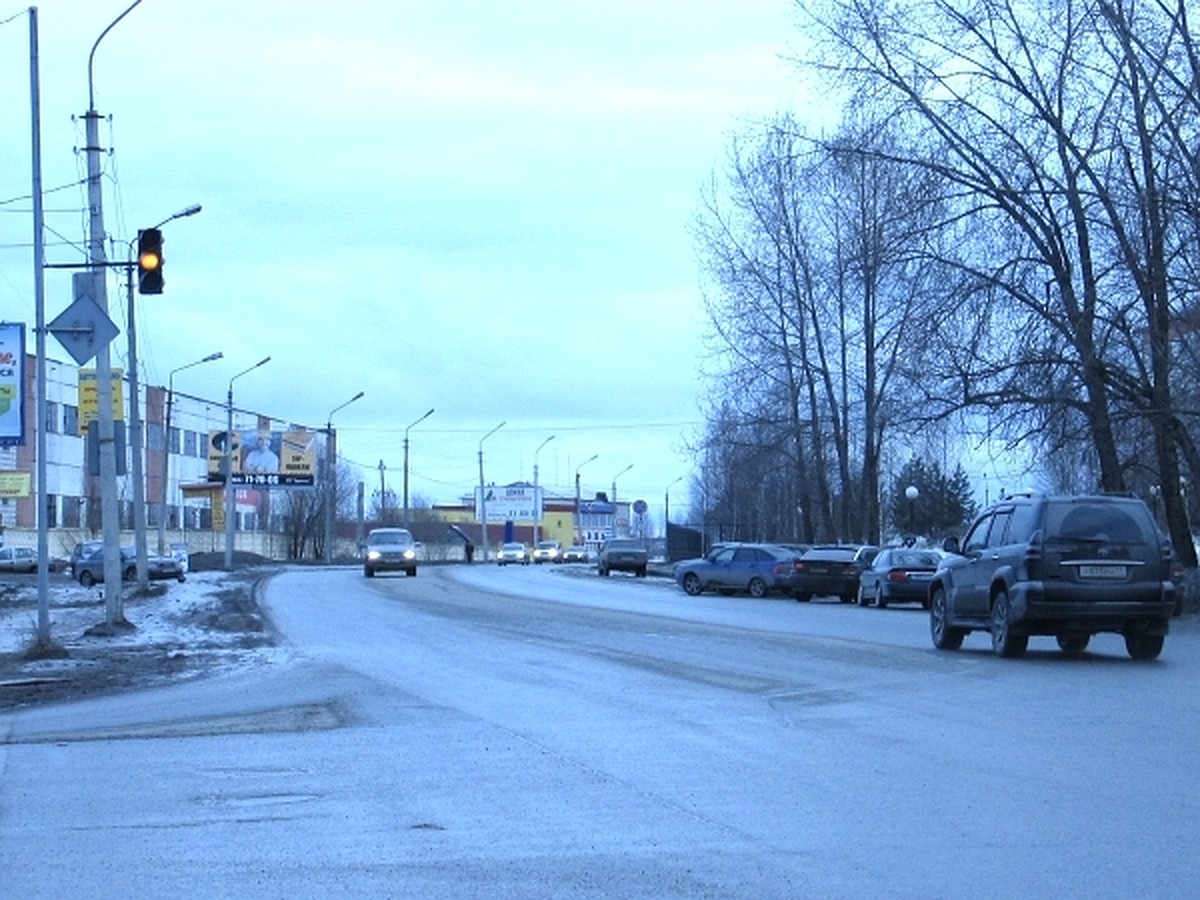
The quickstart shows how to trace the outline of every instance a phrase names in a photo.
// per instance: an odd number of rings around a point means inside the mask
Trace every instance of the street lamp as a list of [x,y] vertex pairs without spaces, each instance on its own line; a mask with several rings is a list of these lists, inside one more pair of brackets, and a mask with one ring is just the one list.
[[224,567],[226,571],[231,571],[233,567],[235,516],[236,511],[232,461],[233,431],[233,385],[238,378],[268,363],[272,357],[268,356],[251,366],[235,374],[229,379],[227,398],[227,429],[225,434],[224,463],[225,528],[226,534],[224,558]]
[[905,496],[908,502],[909,545],[915,545],[916,541],[916,536],[914,526],[914,511],[915,503],[918,498],[920,493],[918,488],[914,485],[909,485],[905,490]]
[[486,490],[484,477],[483,454],[483,444],[485,440],[505,425],[504,420],[481,438],[479,443],[478,458],[480,489],[480,508],[482,527],[482,543],[483,561],[487,563],[489,552]]
[[355,396],[331,410],[327,417],[326,434],[324,486],[326,497],[324,516],[324,529],[325,565],[332,565],[332,546],[334,511],[336,503],[336,468],[334,460],[336,453],[336,442],[332,424],[332,416],[341,409],[362,398],[366,392],[360,390]]
[[664,490],[664,532],[666,557],[668,561],[672,558],[670,551],[670,534],[669,511],[669,494],[670,488],[683,480],[684,476],[679,476],[666,486]]
[[632,463],[613,476],[611,485],[612,489],[612,496],[609,498],[613,508],[613,516],[610,537],[616,537],[617,493],[616,486],[617,478],[629,471],[633,467]]
[[170,450],[170,433],[172,417],[173,393],[173,378],[176,373],[195,366],[223,358],[222,352],[215,352],[203,358],[173,369],[169,372],[164,425],[162,477],[159,500],[159,511],[157,551],[160,556],[166,554],[166,528]]
[[533,470],[534,500],[536,505],[533,528],[533,542],[536,550],[539,539],[540,524],[543,513],[543,504],[540,503],[538,494],[539,478],[538,455],[543,447],[555,438],[555,435],[551,435],[542,442],[535,451],[534,455]]
[[432,408],[405,428],[403,443],[403,496],[404,524],[406,528],[410,528],[409,497],[409,431],[434,413],[434,409]]
[[580,471],[586,464],[598,458],[598,454],[594,454],[582,462],[577,468],[575,472],[575,508],[574,512],[575,544],[586,544],[583,538],[581,529],[580,512],[580,486],[581,482],[580,477]]
[[[130,439],[137,584],[144,589],[148,584],[148,561],[146,533],[145,487],[142,457],[142,436],[136,331],[134,274],[137,264],[134,260],[134,245],[138,242],[135,237],[128,245],[126,272],[127,276],[127,335],[129,364],[130,404]],[[200,204],[194,204],[166,218],[152,228],[157,229],[172,221],[199,213],[202,208]]]

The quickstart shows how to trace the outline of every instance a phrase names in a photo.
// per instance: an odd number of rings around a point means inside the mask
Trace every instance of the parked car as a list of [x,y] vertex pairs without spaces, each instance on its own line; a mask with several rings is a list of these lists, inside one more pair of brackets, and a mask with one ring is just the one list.
[[516,542],[505,542],[500,548],[497,554],[497,561],[498,565],[503,566],[511,563],[515,564],[528,565],[530,560],[528,549],[524,543]]
[[0,571],[32,573],[36,571],[38,566],[38,555],[35,549],[23,547],[6,547],[0,549]]
[[934,550],[902,547],[883,548],[861,574],[856,602],[861,606],[874,605],[882,609],[893,603],[920,603],[925,609],[929,607],[928,588],[944,555]]
[[937,649],[957,649],[971,630],[990,631],[993,651],[1004,658],[1024,654],[1030,635],[1053,635],[1064,653],[1082,654],[1095,632],[1121,633],[1131,658],[1151,661],[1160,655],[1176,601],[1176,586],[1172,578],[1172,546],[1156,525],[1148,506],[1136,497],[1109,495],[1063,496],[1032,494],[1010,496],[981,513],[962,540],[948,539],[943,549],[955,554],[943,561],[930,586],[930,624],[932,641]]
[[68,564],[71,578],[76,581],[79,575],[76,570],[77,564],[84,556],[92,554],[94,551],[103,546],[103,542],[99,540],[92,540],[75,544]]
[[564,561],[564,551],[561,542],[554,540],[539,541],[533,551],[532,557],[535,564],[540,564],[544,562],[556,563],[560,563]]
[[604,544],[600,551],[597,562],[599,575],[607,577],[612,571],[624,571],[633,572],[638,578],[647,576],[649,558],[648,552],[640,540],[631,538],[612,538]]
[[589,560],[589,554],[586,546],[574,544],[568,547],[564,552],[564,562],[573,563],[587,563]]
[[854,602],[857,598],[861,574],[873,560],[879,548],[869,545],[818,545],[810,549],[794,561],[788,584],[789,591],[798,601],[807,602],[814,596],[837,596],[842,603]]
[[[97,545],[83,551],[83,555],[73,563],[72,576],[84,587],[90,587],[105,580],[104,565],[104,548],[102,542]],[[186,574],[177,560],[171,557],[147,554],[147,575],[150,580],[176,580],[182,582],[186,580]],[[120,552],[120,565],[122,581],[128,582],[137,579],[136,552],[132,547],[121,547]]]
[[188,545],[184,543],[172,543],[169,547],[169,555],[179,561],[184,572],[187,573],[190,569],[190,553]]
[[404,571],[407,577],[415,577],[417,573],[417,545],[408,529],[391,527],[373,528],[367,536],[364,564],[364,576],[370,578],[378,572],[393,571]]
[[[746,592],[757,598],[766,596],[770,591],[786,585],[786,579],[790,573],[795,554],[785,548],[768,544],[746,544],[721,545],[703,557],[679,562],[674,569],[675,581],[689,596],[696,596],[707,590],[715,590],[724,594]],[[778,582],[781,575],[786,578],[783,586]]]

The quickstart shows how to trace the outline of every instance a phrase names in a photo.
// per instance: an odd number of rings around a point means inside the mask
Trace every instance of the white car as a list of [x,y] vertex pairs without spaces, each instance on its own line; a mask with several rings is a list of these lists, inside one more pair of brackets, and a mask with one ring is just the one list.
[[524,565],[528,565],[530,560],[528,551],[525,545],[519,542],[506,542],[500,548],[497,555],[497,563],[501,566],[511,563]]

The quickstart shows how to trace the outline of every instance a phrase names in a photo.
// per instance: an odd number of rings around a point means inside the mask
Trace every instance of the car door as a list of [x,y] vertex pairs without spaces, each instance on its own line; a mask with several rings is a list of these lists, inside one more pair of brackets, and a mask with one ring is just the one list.
[[956,614],[968,616],[986,616],[989,607],[988,588],[995,565],[995,552],[989,552],[989,536],[997,521],[997,509],[984,514],[975,524],[964,539],[961,551],[963,561],[952,568],[952,602]]

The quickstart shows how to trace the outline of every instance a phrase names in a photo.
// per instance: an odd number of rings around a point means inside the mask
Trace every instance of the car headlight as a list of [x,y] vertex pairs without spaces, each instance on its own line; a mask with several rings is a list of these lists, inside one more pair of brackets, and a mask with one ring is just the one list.
[[373,549],[369,550],[367,556],[368,560],[378,560],[381,554],[378,550]]
[[405,550],[403,555],[406,560],[411,560],[415,558],[415,551],[411,549]]

